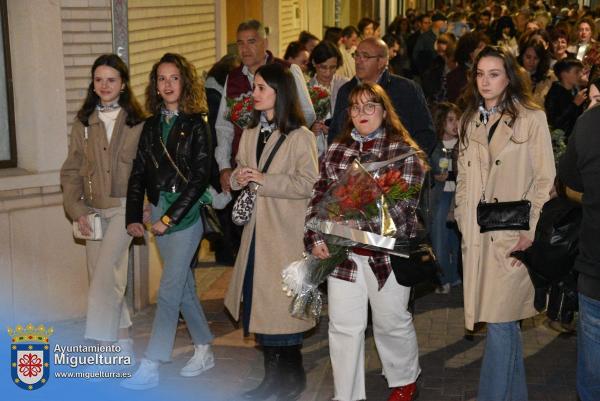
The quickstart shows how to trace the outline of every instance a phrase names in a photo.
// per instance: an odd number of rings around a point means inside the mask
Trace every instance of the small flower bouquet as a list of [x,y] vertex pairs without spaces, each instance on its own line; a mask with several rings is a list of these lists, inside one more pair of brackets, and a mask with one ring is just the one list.
[[[403,159],[396,158],[389,161],[363,164],[355,160],[342,177],[329,188],[319,203],[313,206],[316,210],[316,216],[307,222],[307,228],[323,235],[331,256],[323,260],[308,256],[287,266],[282,273],[283,279],[283,288],[292,298],[290,309],[292,316],[307,319],[319,319],[322,303],[322,296],[317,288],[338,265],[347,259],[350,249],[356,247],[408,256],[408,245],[411,227],[406,221],[406,215],[398,213],[397,208],[408,207],[408,203],[404,205],[398,205],[404,201],[419,199],[421,185],[411,185],[402,177],[402,167]],[[410,213],[415,214],[414,206]]]
[[226,98],[228,110],[225,118],[232,122],[234,124],[243,129],[248,125],[251,120],[254,111],[252,93],[250,91],[235,98]]
[[315,111],[317,121],[324,121],[331,110],[331,97],[329,91],[325,88],[319,85],[309,86],[308,89],[310,97],[313,107]]

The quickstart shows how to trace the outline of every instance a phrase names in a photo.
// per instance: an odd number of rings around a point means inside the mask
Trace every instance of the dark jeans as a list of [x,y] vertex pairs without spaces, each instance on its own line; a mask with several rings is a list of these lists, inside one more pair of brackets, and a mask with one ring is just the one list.
[[[249,333],[249,325],[252,305],[253,283],[255,256],[255,234],[253,234],[248,256],[248,260],[244,278],[243,291],[243,301],[242,318],[244,334],[246,337]],[[303,333],[283,334],[267,334],[255,333],[255,337],[258,343],[263,346],[290,346],[302,344],[303,340]]]

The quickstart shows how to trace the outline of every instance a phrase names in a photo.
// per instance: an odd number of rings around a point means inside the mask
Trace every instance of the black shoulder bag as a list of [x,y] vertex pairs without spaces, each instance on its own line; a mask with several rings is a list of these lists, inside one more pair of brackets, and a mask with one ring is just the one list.
[[[487,202],[485,195],[485,185],[483,179],[481,159],[478,148],[482,189],[482,196],[477,207],[477,222],[480,227],[480,233],[484,233],[489,231],[510,230],[530,230],[529,222],[530,216],[531,202],[525,198],[526,196],[533,182],[531,182],[527,191],[523,194],[522,199],[517,201],[499,202],[497,199],[492,202]],[[500,121],[500,118],[490,129],[489,138],[491,138]]]

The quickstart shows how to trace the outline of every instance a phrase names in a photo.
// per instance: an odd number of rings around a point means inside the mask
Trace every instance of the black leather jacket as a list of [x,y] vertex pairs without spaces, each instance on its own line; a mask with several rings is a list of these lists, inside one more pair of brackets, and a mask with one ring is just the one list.
[[[145,193],[152,204],[158,205],[160,191],[177,192],[182,193],[165,213],[175,225],[184,217],[205,191],[209,183],[211,162],[213,154],[212,142],[206,114],[193,114],[189,115],[180,113],[170,133],[165,145],[171,157],[181,174],[178,173],[165,153],[161,140],[160,114],[152,116],[146,121],[142,132],[128,185],[126,211],[126,224],[137,223],[142,223],[144,197]],[[187,178],[187,184],[181,175]]]

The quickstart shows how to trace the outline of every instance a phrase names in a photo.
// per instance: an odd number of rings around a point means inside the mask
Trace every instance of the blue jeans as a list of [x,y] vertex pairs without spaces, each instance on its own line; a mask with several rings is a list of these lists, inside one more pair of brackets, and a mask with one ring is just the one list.
[[501,323],[487,323],[487,335],[480,377],[477,401],[527,401],[528,397],[520,329],[517,321]]
[[595,401],[600,400],[600,301],[585,296],[579,293],[579,317],[577,334],[578,350],[577,375],[577,390],[581,401]]
[[[181,312],[185,320],[194,345],[209,344],[213,338],[196,292],[195,279],[190,264],[199,243],[203,230],[202,220],[200,218],[195,224],[183,230],[155,237],[163,264],[163,268],[158,295],[157,307],[153,323],[151,337],[145,355],[149,360],[166,362],[170,361],[175,339],[179,314]],[[159,207],[152,207],[152,221],[157,221],[162,214],[162,206],[159,202]]]
[[458,235],[454,229],[447,227],[447,216],[454,197],[455,192],[442,192],[437,207],[434,211],[432,225],[432,245],[441,267],[443,275],[440,279],[441,284],[453,283],[459,280],[457,261],[460,249],[460,245]]

